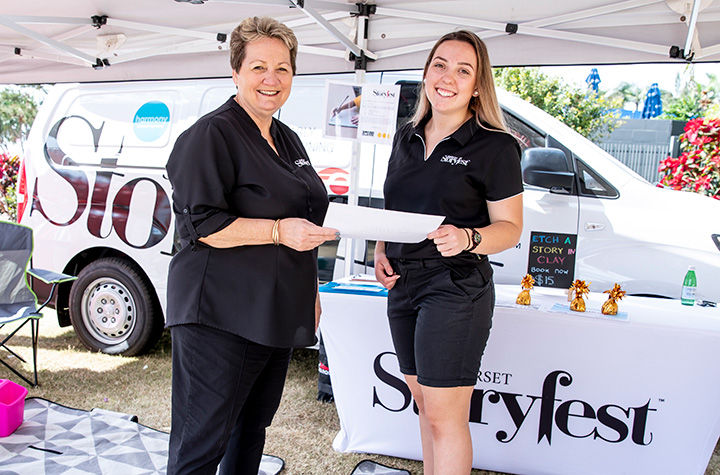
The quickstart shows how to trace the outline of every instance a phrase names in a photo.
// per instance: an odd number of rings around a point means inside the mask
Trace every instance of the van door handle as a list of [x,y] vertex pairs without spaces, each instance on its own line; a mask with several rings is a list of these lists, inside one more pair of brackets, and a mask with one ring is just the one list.
[[585,224],[585,230],[588,231],[597,231],[605,229],[605,225],[601,223],[597,223],[587,222]]

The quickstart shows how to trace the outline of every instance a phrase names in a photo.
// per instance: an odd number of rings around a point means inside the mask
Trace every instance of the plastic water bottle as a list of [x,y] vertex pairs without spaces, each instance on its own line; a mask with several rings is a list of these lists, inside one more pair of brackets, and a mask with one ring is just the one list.
[[697,282],[694,265],[689,267],[684,279],[682,288],[681,301],[682,304],[691,306],[694,305],[695,301]]

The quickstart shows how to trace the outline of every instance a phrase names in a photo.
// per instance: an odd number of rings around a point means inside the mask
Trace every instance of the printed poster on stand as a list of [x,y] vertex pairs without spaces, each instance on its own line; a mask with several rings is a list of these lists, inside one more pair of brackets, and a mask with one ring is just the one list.
[[355,84],[327,81],[326,86],[326,101],[323,137],[348,139],[377,144],[391,145],[396,130],[397,114],[400,91],[400,85],[360,84]]

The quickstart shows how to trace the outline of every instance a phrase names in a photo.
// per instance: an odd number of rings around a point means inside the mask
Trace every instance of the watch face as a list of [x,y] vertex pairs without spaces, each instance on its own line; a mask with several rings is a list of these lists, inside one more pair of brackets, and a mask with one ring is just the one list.
[[481,235],[477,230],[473,229],[472,238],[473,242],[476,244],[480,244],[482,240],[482,236]]

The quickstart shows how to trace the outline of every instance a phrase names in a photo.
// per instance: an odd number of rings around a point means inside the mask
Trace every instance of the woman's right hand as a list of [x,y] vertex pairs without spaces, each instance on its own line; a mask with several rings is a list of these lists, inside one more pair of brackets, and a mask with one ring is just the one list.
[[374,257],[374,266],[376,279],[388,290],[393,288],[397,280],[400,276],[395,273],[389,261],[384,252],[384,242],[377,242]]
[[337,239],[338,233],[336,229],[318,226],[303,218],[285,218],[280,220],[278,227],[279,243],[298,251],[307,251],[315,248],[327,241]]

